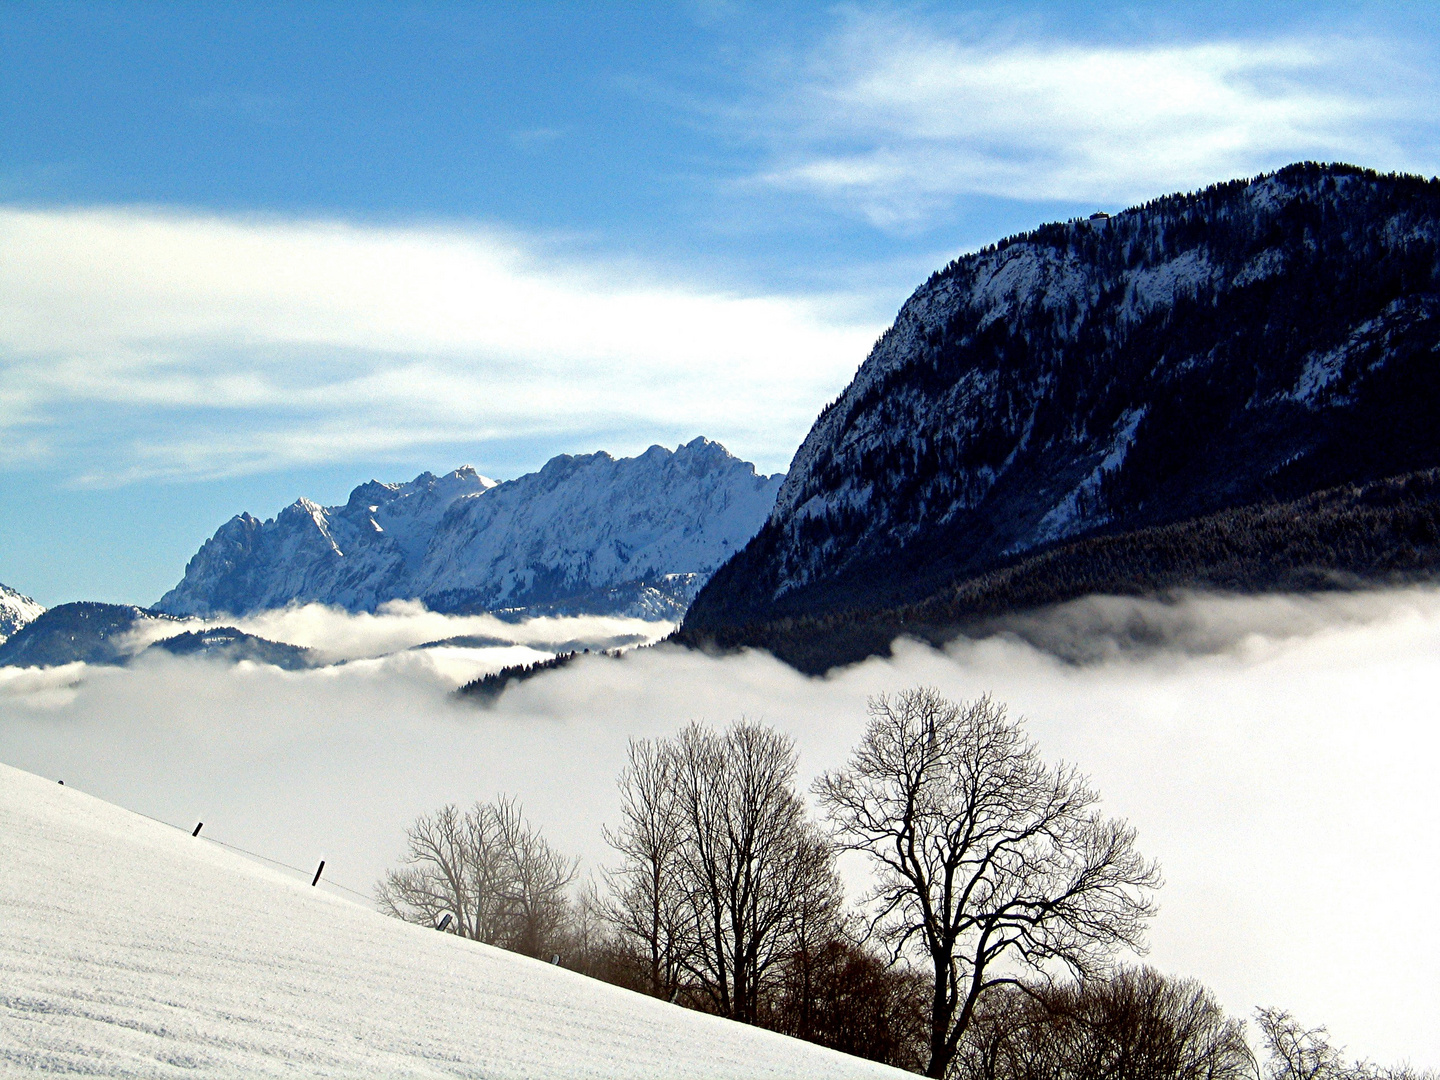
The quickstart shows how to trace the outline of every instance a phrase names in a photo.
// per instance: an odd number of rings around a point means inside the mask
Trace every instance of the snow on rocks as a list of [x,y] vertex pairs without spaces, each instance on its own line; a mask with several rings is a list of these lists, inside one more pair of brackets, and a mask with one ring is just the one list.
[[538,472],[499,484],[467,466],[439,478],[427,472],[406,484],[367,483],[354,490],[345,506],[323,507],[302,498],[265,523],[245,513],[225,524],[192,558],[181,582],[161,599],[156,608],[175,615],[240,614],[314,601],[365,612],[396,599],[422,599],[437,610],[464,611],[525,608],[584,597],[589,613],[677,617],[712,572],[755,534],[772,505],[782,477],[762,476],[719,444],[701,437],[672,451],[656,445],[635,458],[616,459],[605,453],[555,457]]
[[455,606],[454,597],[467,607],[504,608],[546,601],[635,581],[659,581],[675,575],[693,575],[698,579],[679,583],[694,589],[755,534],[773,503],[781,476],[767,478],[711,440],[697,439],[672,451],[657,445],[632,459],[616,459],[605,453],[554,458],[539,471],[500,485],[482,496],[457,500],[438,529],[416,579],[416,596],[444,598],[441,607]]
[[[1249,476],[1209,475],[1199,433],[1194,455],[1167,445],[1170,434],[1192,422],[1233,424],[1204,436],[1259,443],[1278,438],[1312,446],[1328,438],[1321,414],[1390,392],[1376,374],[1397,355],[1414,355],[1440,316],[1424,275],[1434,263],[1437,197],[1421,178],[1384,177],[1343,166],[1296,165],[1277,174],[1163,198],[1109,217],[1049,224],[956,259],[915,290],[843,393],[820,416],[798,450],[756,548],[756,572],[728,576],[726,586],[763,605],[822,581],[841,579],[872,559],[880,566],[913,539],[928,536],[972,569],[1141,513],[1160,518],[1193,495],[1240,489]],[[1365,290],[1347,285],[1320,301],[1307,281],[1371,281]],[[1124,426],[1149,409],[1150,421],[1137,431]],[[1276,461],[1299,448],[1277,446]],[[1163,478],[1168,495],[1148,490]]]
[[29,597],[5,585],[0,582],[0,644],[5,641],[19,630],[45,612],[45,607]]
[[0,764],[0,1075],[65,1073],[151,1077],[186,1075],[234,1076],[691,1078],[900,1077],[900,1072],[769,1032],[683,1009],[514,954],[391,919],[176,830],[39,777]]

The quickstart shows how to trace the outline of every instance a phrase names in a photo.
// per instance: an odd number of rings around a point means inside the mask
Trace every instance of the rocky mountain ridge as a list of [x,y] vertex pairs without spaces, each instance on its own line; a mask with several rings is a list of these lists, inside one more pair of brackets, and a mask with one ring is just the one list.
[[45,612],[44,606],[0,582],[0,644]]
[[717,443],[700,438],[671,451],[657,445],[635,458],[616,459],[605,453],[555,457],[537,472],[500,484],[466,467],[441,477],[426,473],[406,484],[368,483],[355,488],[345,506],[323,507],[302,498],[267,522],[242,513],[221,527],[190,561],[183,580],[155,606],[173,615],[239,614],[293,603],[319,602],[368,611],[391,599],[422,599],[432,610],[620,614],[676,619],[711,572],[754,535],[772,505],[782,477],[760,475]]
[[1160,199],[1119,214],[1046,226],[953,261],[915,292],[842,395],[824,410],[798,451],[765,526],[743,552],[713,576],[688,613],[682,638],[749,640],[741,627],[922,604],[967,580],[1063,543],[1188,520],[1260,501],[1293,500],[1339,484],[1364,483],[1440,464],[1440,195],[1440,181],[1378,174],[1347,166],[1301,164],[1269,175]]

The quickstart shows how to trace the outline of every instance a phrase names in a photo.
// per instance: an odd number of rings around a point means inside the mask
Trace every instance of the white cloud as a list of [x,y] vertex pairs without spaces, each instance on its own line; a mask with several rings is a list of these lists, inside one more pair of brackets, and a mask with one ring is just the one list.
[[[207,620],[186,620],[183,629],[232,626],[261,637],[315,650],[324,664],[378,658],[422,645],[462,637],[490,639],[494,644],[525,648],[545,656],[570,650],[627,648],[660,640],[676,629],[673,623],[615,616],[563,616],[505,620],[491,614],[453,615],[431,611],[419,600],[394,600],[381,605],[375,612],[349,612],[344,609],[316,603],[288,606],[237,617],[231,616]],[[142,625],[134,649],[177,633],[176,623],[168,620],[157,620]],[[489,666],[496,670],[516,661],[504,659]]]
[[1393,44],[1366,38],[1231,40],[1176,44],[1108,44],[994,37],[961,39],[937,27],[874,14],[852,17],[844,31],[811,58],[806,80],[777,92],[769,118],[776,153],[759,179],[766,185],[824,196],[884,227],[901,228],[925,222],[964,194],[1026,199],[1123,203],[1250,174],[1300,159],[1347,160],[1379,168],[1431,171],[1437,167],[1432,76]]
[[[1109,811],[1135,823],[1142,852],[1160,859],[1166,876],[1149,959],[1164,970],[1204,979],[1234,1014],[1274,1003],[1330,1030],[1356,1054],[1383,1061],[1439,1062],[1440,929],[1426,907],[1440,886],[1432,776],[1440,742],[1432,717],[1440,667],[1440,591],[1422,590],[1310,598],[1190,599],[1175,607],[1132,601],[1086,601],[1063,610],[1050,636],[1123,639],[1138,620],[1171,636],[1170,648],[1098,650],[1100,663],[1067,665],[1012,639],[961,644],[944,653],[915,646],[820,679],[806,678],[760,654],[718,658],[662,648],[612,661],[593,659],[522,684],[489,711],[454,702],[447,694],[462,676],[426,650],[304,673],[156,657],[130,669],[0,670],[0,760],[187,827],[204,819],[207,833],[300,867],[326,857],[328,876],[363,891],[399,855],[403,826],[440,803],[514,792],[549,838],[594,866],[607,857],[600,826],[616,819],[615,783],[628,738],[671,734],[690,717],[722,724],[743,714],[773,723],[796,738],[806,779],[843,761],[863,729],[866,695],[925,682],[956,698],[991,691],[1021,713],[1047,759],[1072,761],[1093,777]],[[349,631],[335,612],[312,610],[275,619],[360,655],[405,621],[408,612],[358,619]]]
[[350,458],[360,451],[388,452],[432,444],[621,431],[640,449],[659,431],[705,433],[782,468],[821,404],[847,382],[879,329],[818,298],[734,293],[697,285],[663,284],[633,265],[547,255],[540,244],[480,228],[362,226],[337,222],[260,220],[116,209],[29,210],[0,208],[0,429],[14,439],[8,456],[64,455],[83,445],[104,447],[89,478],[102,482],[157,475],[214,476]]

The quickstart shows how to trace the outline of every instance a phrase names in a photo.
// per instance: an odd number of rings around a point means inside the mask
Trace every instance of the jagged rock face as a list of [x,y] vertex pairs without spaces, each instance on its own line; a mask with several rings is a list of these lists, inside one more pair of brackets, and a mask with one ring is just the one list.
[[538,472],[499,485],[468,468],[437,478],[427,473],[403,486],[371,482],[356,489],[344,507],[321,507],[303,498],[264,524],[246,513],[231,520],[191,559],[184,578],[156,607],[172,614],[240,613],[314,600],[367,611],[389,600],[419,598],[438,611],[465,611],[527,608],[676,618],[709,574],[752,536],[773,504],[782,477],[763,477],[713,441],[698,439],[673,451],[657,446],[634,459],[616,459],[605,453],[556,457]]
[[4,643],[11,636],[45,612],[44,606],[4,584],[0,584],[0,643]]
[[734,458],[718,443],[698,439],[673,453],[656,445],[637,458],[617,460],[604,453],[553,458],[541,471],[501,485],[482,497],[458,501],[442,521],[418,576],[418,594],[440,610],[534,606],[632,582],[649,582],[687,603],[709,574],[749,540],[769,512],[782,478],[757,475],[752,465]]
[[407,590],[410,577],[421,566],[430,538],[455,500],[490,490],[497,484],[466,466],[439,478],[427,472],[407,484],[387,484],[371,481],[356,488],[344,506],[322,507],[302,497],[265,523],[244,512],[223,525],[189,562],[183,580],[160,600],[156,609],[179,616],[241,613],[313,600],[368,611],[387,600],[415,595]]
[[1184,519],[1232,506],[1440,464],[1440,183],[1337,166],[1299,165],[1271,175],[1162,199],[1116,215],[1043,227],[951,263],[915,292],[840,398],[824,410],[796,455],[769,520],[745,552],[715,575],[687,616],[687,628],[735,625],[758,619],[916,600],[953,581],[1066,539]]

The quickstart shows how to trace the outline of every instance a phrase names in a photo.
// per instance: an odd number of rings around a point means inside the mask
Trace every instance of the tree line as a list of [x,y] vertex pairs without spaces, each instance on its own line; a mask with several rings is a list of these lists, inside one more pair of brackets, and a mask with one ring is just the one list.
[[[656,997],[932,1076],[982,1080],[1055,1080],[1089,1078],[1232,1080],[1399,1080],[1421,1074],[1346,1063],[1321,1029],[1307,1029],[1278,1009],[1257,1014],[1268,1063],[1252,1055],[1243,1022],[1227,1017],[1204,986],[1114,962],[1122,951],[1142,952],[1161,872],[1136,850],[1133,827],[1100,811],[1098,793],[1075,767],[1049,765],[1003,705],[988,697],[954,703],[928,687],[870,699],[866,733],[844,767],[821,775],[811,789],[823,818],[810,815],[797,783],[797,752],[791,739],[771,727],[743,719],[721,731],[693,722],[668,739],[632,740],[619,781],[620,821],[604,835],[617,858],[601,879],[575,887],[578,862],[553,849],[510,797],[421,816],[409,829],[403,863],[376,886],[381,907],[397,917],[540,958]],[[873,886],[855,905],[847,905],[835,863],[841,852],[860,852],[871,864]]]
[[[940,646],[961,635],[986,636],[1001,628],[1027,636],[1030,631],[1008,620],[1014,614],[1033,612],[1091,595],[1166,596],[1183,589],[1241,593],[1315,591],[1432,582],[1440,575],[1440,469],[1428,469],[1325,490],[1290,501],[1254,503],[1186,520],[1123,532],[1090,535],[1017,557],[1013,562],[972,575],[962,573],[923,600],[896,605],[880,594],[867,598],[856,584],[851,591],[859,599],[853,608],[766,619],[744,625],[682,628],[670,640],[711,649],[763,648],[797,669],[813,674],[872,655],[886,655],[897,637],[910,637]],[[1047,651],[1061,648],[1054,640],[1030,637],[1031,643]],[[903,554],[896,559],[902,576],[911,569]]]

